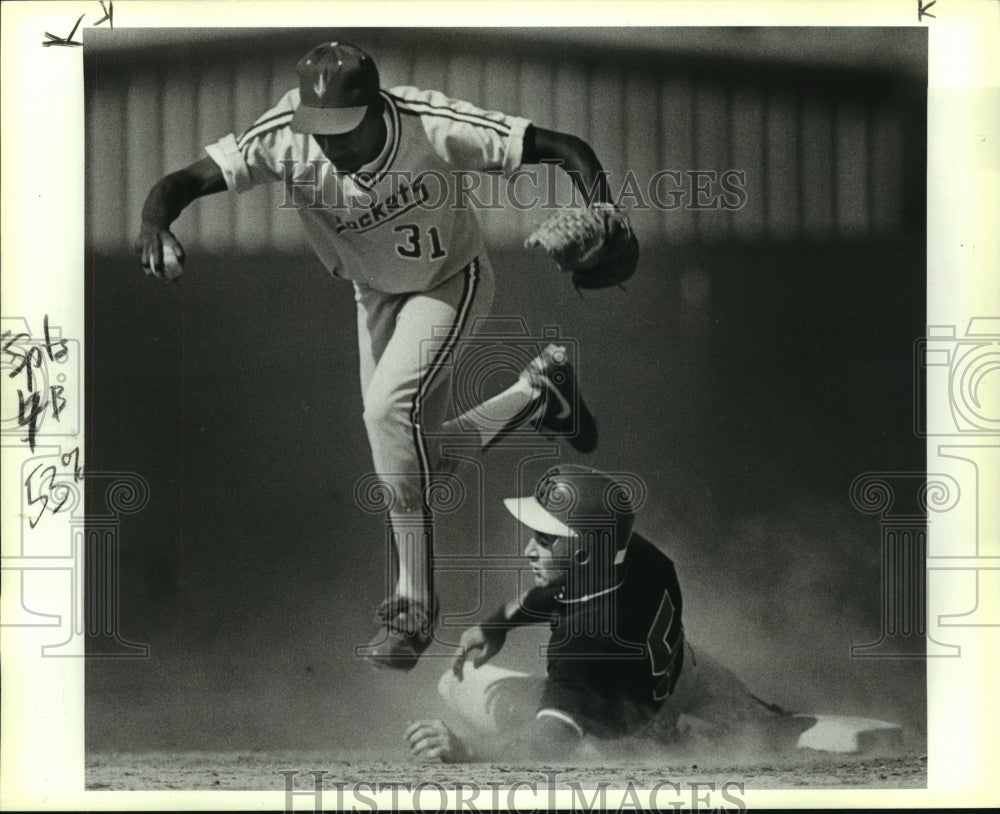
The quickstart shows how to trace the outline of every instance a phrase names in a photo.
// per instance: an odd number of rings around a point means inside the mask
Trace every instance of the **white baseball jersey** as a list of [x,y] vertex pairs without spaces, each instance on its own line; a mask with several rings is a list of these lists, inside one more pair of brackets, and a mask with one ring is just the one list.
[[210,157],[220,166],[228,188],[240,193],[262,183],[284,182],[288,191],[285,199],[296,204],[309,241],[329,272],[363,286],[392,294],[430,290],[460,271],[484,250],[478,219],[468,201],[461,207],[459,171],[499,170],[508,175],[520,167],[527,120],[481,109],[437,92],[402,86],[383,91],[387,140],[379,157],[353,174],[338,172],[311,136],[291,131],[289,125],[299,101],[299,89],[291,90],[238,138],[231,134],[206,148]]

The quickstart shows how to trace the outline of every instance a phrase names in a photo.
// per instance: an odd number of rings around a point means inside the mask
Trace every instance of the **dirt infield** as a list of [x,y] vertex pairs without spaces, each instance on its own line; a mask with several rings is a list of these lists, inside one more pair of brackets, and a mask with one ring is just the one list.
[[575,789],[622,788],[648,789],[666,781],[688,787],[693,783],[712,784],[717,790],[727,783],[742,783],[747,790],[813,788],[912,789],[927,787],[927,755],[915,751],[893,755],[830,755],[805,750],[786,757],[740,760],[702,758],[700,763],[657,761],[650,757],[620,760],[612,768],[594,761],[528,766],[516,764],[485,763],[458,765],[414,764],[402,756],[359,752],[355,754],[310,752],[150,752],[138,754],[100,753],[91,755],[87,762],[86,787],[90,790],[285,790],[285,778],[280,772],[297,771],[296,789],[310,790],[314,781],[310,772],[323,772],[324,789],[335,790],[340,783],[349,790],[356,784],[387,786],[391,784],[436,784],[452,790],[456,783],[509,787],[519,782],[537,788]]

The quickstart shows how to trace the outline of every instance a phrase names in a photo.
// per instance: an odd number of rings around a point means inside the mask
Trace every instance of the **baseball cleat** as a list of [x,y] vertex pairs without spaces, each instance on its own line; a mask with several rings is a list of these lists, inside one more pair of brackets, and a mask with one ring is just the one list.
[[375,613],[384,628],[367,646],[364,658],[375,667],[409,671],[416,665],[420,657],[432,642],[434,629],[439,615],[439,605],[435,596],[433,612],[429,612],[424,603],[399,596],[392,596],[382,602]]
[[598,439],[596,423],[577,386],[576,377],[565,347],[550,343],[521,376],[526,377],[542,401],[543,410],[540,420],[541,430],[556,435],[563,436],[575,450],[586,453],[596,449]]

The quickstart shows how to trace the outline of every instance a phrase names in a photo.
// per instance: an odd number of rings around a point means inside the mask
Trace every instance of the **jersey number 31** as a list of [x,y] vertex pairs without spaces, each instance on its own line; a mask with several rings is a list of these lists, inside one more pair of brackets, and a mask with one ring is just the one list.
[[403,236],[403,242],[396,245],[395,248],[398,255],[407,259],[418,259],[423,257],[425,250],[429,249],[429,259],[434,260],[446,257],[446,251],[443,246],[436,226],[430,226],[423,230],[418,224],[403,224],[395,227],[393,231]]

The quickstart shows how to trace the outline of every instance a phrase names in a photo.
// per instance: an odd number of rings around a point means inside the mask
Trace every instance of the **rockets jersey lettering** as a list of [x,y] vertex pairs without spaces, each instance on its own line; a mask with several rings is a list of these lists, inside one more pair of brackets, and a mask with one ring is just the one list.
[[633,533],[627,548],[623,578],[616,590],[594,598],[574,601],[556,596],[551,606],[554,610],[548,654],[548,674],[540,709],[555,710],[572,718],[586,732],[601,737],[623,737],[649,721],[673,690],[683,665],[682,597],[673,562],[642,536]]
[[311,136],[292,132],[289,125],[299,101],[299,89],[291,90],[240,137],[228,136],[205,148],[220,167],[230,189],[241,192],[263,183],[284,182],[286,203],[295,206],[312,247],[330,272],[362,286],[392,294],[430,290],[460,271],[484,249],[478,218],[470,206],[454,206],[461,198],[459,172],[497,170],[509,175],[520,166],[527,120],[485,110],[431,91],[402,86],[382,91],[387,138],[379,157],[353,174],[338,172]]

